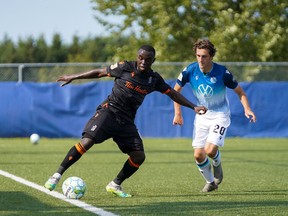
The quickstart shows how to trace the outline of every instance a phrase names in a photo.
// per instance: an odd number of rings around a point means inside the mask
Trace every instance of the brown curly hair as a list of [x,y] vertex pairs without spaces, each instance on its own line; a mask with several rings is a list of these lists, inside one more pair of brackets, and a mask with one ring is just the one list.
[[194,42],[194,46],[193,49],[196,54],[197,47],[199,49],[205,49],[209,50],[209,53],[211,57],[214,57],[216,53],[217,50],[216,49],[212,43],[207,39],[199,39],[195,44]]

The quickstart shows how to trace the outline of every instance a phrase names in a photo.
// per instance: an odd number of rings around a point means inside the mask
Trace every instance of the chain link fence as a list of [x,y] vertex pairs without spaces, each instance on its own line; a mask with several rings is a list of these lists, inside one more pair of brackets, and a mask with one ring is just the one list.
[[[95,68],[108,66],[110,63],[34,63],[24,63],[22,64],[0,64],[0,82],[10,81],[23,82],[54,82],[60,75],[78,73],[90,70]],[[269,81],[288,81],[288,62],[218,62],[224,65],[233,73],[238,82]],[[184,62],[155,62],[153,65],[153,69],[161,74],[164,79],[176,79],[180,72],[190,63]],[[87,82],[82,80],[77,80],[75,83]]]

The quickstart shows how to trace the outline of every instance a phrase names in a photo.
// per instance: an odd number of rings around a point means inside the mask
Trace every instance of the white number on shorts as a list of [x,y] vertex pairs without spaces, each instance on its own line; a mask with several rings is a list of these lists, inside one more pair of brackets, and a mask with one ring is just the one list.
[[224,127],[218,126],[220,125],[215,125],[213,132],[215,133],[219,133],[220,135],[224,135],[226,128]]

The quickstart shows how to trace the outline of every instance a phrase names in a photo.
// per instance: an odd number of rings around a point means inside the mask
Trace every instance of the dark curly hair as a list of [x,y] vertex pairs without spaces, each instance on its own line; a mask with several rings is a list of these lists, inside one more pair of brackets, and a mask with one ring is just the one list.
[[205,49],[209,50],[209,52],[210,56],[214,57],[216,53],[217,50],[216,49],[212,43],[207,39],[199,39],[195,44],[194,42],[194,46],[193,49],[196,54],[197,47],[199,49]]

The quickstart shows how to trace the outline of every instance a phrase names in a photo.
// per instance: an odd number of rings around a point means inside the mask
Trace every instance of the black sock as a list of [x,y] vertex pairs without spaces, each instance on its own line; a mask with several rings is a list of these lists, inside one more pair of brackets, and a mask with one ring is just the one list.
[[86,151],[82,145],[80,144],[82,143],[78,143],[71,148],[62,162],[57,172],[61,174],[61,175],[72,165],[77,161],[80,159],[80,158]]
[[130,157],[125,163],[122,169],[117,176],[113,181],[117,184],[120,185],[124,180],[128,178],[132,175],[139,169],[139,165],[133,163],[132,160],[130,163]]

